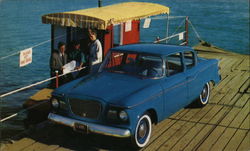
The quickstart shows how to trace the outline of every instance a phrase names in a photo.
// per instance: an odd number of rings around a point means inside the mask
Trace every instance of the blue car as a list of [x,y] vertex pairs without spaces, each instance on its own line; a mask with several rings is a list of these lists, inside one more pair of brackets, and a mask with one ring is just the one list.
[[157,44],[133,44],[112,48],[106,56],[97,73],[86,76],[71,82],[60,87],[53,92],[51,101],[53,110],[48,117],[51,121],[71,127],[75,130],[85,133],[94,133],[116,137],[131,138],[131,142],[135,147],[142,148],[149,142],[152,130],[152,124],[156,124],[173,114],[184,107],[194,102],[197,105],[201,107],[208,104],[210,92],[210,86],[218,84],[221,78],[218,70],[218,60],[214,59],[205,59],[197,57],[196,53],[191,47],[183,46],[176,46]]

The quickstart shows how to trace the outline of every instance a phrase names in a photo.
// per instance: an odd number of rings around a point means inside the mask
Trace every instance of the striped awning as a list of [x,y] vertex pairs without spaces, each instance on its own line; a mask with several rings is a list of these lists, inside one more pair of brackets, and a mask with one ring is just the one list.
[[67,12],[48,14],[42,16],[42,22],[46,24],[51,24],[55,25],[71,27],[92,28],[102,29],[102,30],[106,29],[108,25],[114,24],[118,24],[124,22],[133,20],[137,20],[161,14],[169,14],[170,11],[168,7],[159,4],[142,2],[127,2],[129,3],[124,3],[116,4],[98,8],[93,8],[73,11]]

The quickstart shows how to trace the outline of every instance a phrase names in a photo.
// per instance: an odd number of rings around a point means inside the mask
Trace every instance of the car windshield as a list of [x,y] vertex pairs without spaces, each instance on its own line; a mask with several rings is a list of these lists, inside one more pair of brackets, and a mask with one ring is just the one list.
[[146,78],[154,78],[161,77],[163,74],[163,69],[162,65],[163,61],[162,61],[161,57],[153,55],[144,54],[136,53],[123,53],[114,51],[110,51],[101,68],[102,68],[101,71],[105,71],[118,73],[123,74],[128,74],[136,76],[138,76]]

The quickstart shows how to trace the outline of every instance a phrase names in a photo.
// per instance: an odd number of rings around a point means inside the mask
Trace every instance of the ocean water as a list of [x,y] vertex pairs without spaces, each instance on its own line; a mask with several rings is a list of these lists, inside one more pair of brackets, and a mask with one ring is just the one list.
[[[136,1],[152,2],[162,4],[170,7],[171,12],[170,16],[188,16],[202,39],[224,49],[235,52],[245,54],[249,54],[249,0],[159,0],[138,0]],[[42,14],[75,10],[93,7],[97,7],[98,0],[37,0],[0,0],[0,58],[27,48],[32,47],[40,43],[50,39],[50,25],[42,24],[41,19]],[[23,68],[18,68],[18,57],[17,55],[1,60],[0,61],[0,94],[22,87],[49,77],[49,67],[50,43],[48,42],[33,49],[33,63]],[[23,103],[29,96],[39,90],[43,85],[0,99],[0,117],[4,117],[20,111]],[[24,130],[22,121],[25,117],[25,113],[20,115],[6,122],[0,124],[0,138],[7,138]],[[141,37],[146,41],[153,41],[151,33],[158,33],[161,37],[165,35],[166,31],[158,29],[157,25],[165,26],[166,22],[156,23],[156,27],[152,25],[150,32],[144,32],[149,34]],[[182,21],[180,18],[175,20],[170,20],[170,27],[169,34],[173,33]],[[198,42],[195,34],[190,27],[190,45],[192,46]],[[103,6],[121,2],[125,2],[125,0],[103,0]]]

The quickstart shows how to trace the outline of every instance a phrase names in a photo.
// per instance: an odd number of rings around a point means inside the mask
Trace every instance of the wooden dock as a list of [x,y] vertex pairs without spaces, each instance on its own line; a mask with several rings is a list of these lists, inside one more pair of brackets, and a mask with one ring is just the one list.
[[[190,150],[207,151],[209,150],[214,151],[232,151],[236,150],[241,151],[250,151],[250,145],[250,68],[249,55],[241,55],[217,50],[215,47],[209,48],[198,46],[195,48],[199,49],[199,56],[207,58],[215,58],[220,59],[220,63],[222,79],[221,83],[216,87],[212,89],[210,103],[203,108],[185,108],[153,127],[153,132],[150,143],[142,150],[149,151],[159,150],[166,151],[192,151]],[[92,150],[96,151],[103,150],[131,150],[128,146],[128,140],[120,139],[116,139],[108,137],[91,134],[92,135],[85,135],[74,132],[72,129],[58,125],[45,121],[45,122],[21,135],[10,143],[0,145],[0,151],[13,151],[17,150],[30,151],[57,151],[80,150]]]

